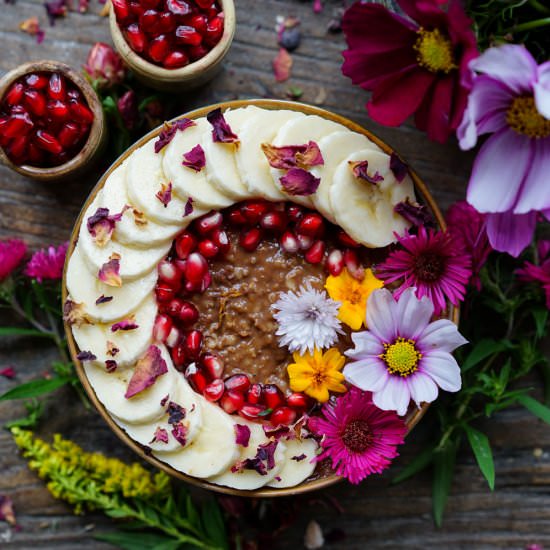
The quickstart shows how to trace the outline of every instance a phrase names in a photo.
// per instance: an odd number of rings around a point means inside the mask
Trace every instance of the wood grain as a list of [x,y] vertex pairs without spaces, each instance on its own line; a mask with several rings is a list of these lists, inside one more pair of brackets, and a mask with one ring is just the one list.
[[[276,548],[300,548],[307,520],[316,519],[326,533],[340,527],[347,538],[328,547],[345,549],[402,548],[488,549],[523,548],[529,543],[550,544],[550,429],[521,409],[501,413],[483,427],[495,446],[497,477],[495,493],[489,493],[470,453],[464,448],[459,455],[457,471],[443,529],[435,529],[431,519],[430,477],[427,472],[401,485],[389,486],[390,475],[371,479],[357,487],[342,483],[318,495],[299,497],[299,507],[304,510],[293,526],[281,535]],[[313,15],[310,1],[274,0],[236,0],[238,25],[235,40],[221,73],[215,80],[196,93],[178,96],[181,112],[213,102],[254,97],[284,98],[290,84],[304,89],[303,102],[313,103],[322,95],[326,96],[321,106],[348,117],[367,128],[401,152],[426,183],[443,209],[464,195],[473,155],[461,153],[454,142],[445,145],[433,144],[409,124],[399,129],[380,127],[367,118],[364,107],[368,94],[354,87],[340,73],[343,36],[326,34],[325,28],[340,0],[326,1],[323,14]],[[8,431],[0,431],[0,493],[13,497],[22,531],[9,533],[4,523],[0,523],[0,547],[20,550],[37,549],[109,548],[93,540],[93,533],[112,529],[113,523],[99,515],[73,516],[69,507],[53,499],[17,453]],[[97,0],[91,0],[88,14],[71,13],[53,27],[48,26],[41,1],[17,0],[17,4],[3,4],[0,22],[0,39],[4,46],[0,61],[0,73],[23,61],[50,58],[78,67],[84,64],[89,47],[96,41],[110,42],[107,20],[96,15],[102,7]],[[99,172],[60,186],[32,182],[0,166],[0,238],[20,236],[33,248],[66,241],[86,196],[97,180]],[[40,434],[46,437],[57,431],[81,444],[85,449],[104,451],[131,461],[134,457],[112,434],[96,412],[84,410],[70,389],[60,390]],[[29,380],[48,370],[56,354],[41,342],[19,338],[0,340],[0,365],[15,364],[18,372],[16,383]],[[275,83],[270,64],[277,51],[274,29],[276,14],[299,16],[302,22],[303,40],[295,54],[292,78],[288,83]],[[419,449],[419,443],[432,426],[429,415],[409,438],[392,472],[407,464]],[[33,38],[17,30],[21,20],[38,15],[47,33],[44,43],[38,47]],[[0,423],[22,414],[21,403],[1,403]],[[320,497],[335,497],[346,512],[340,514]],[[1,378],[0,394],[12,387],[13,382]]]

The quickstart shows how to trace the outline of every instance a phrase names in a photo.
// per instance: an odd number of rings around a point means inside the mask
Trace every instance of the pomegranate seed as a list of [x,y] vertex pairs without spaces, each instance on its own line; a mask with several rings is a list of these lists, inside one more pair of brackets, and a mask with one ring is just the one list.
[[221,396],[220,404],[224,411],[230,414],[234,413],[238,411],[243,407],[244,403],[244,398],[243,394],[235,391],[230,390],[226,390],[222,397]]
[[32,121],[27,113],[19,114],[12,115],[4,126],[3,131],[3,137],[10,139],[14,138],[21,134],[27,134],[34,125]]
[[9,106],[12,106],[20,103],[23,97],[23,94],[25,89],[22,83],[15,83],[9,90],[5,96],[5,100]]
[[244,418],[251,420],[254,420],[260,418],[266,410],[266,406],[258,403],[259,404],[244,404],[240,409],[238,414]]
[[347,247],[353,248],[357,248],[362,246],[358,243],[348,235],[345,231],[341,230],[337,233],[337,238],[339,242],[343,245]]
[[246,401],[251,404],[259,404],[262,400],[262,384],[256,383],[251,385],[247,392],[246,397]]
[[210,272],[207,272],[204,276],[202,280],[199,288],[199,292],[205,292],[206,290],[210,285],[212,281],[212,278]]
[[209,20],[206,31],[204,36],[204,40],[207,45],[212,46],[218,43],[221,38],[223,34],[224,28],[224,22],[222,18],[218,16],[216,16]]
[[198,246],[198,250],[204,257],[209,258],[213,258],[217,256],[219,252],[219,248],[213,241],[209,239],[204,239],[206,240],[201,241]]
[[35,141],[36,145],[42,149],[55,155],[59,155],[63,150],[62,146],[55,137],[48,133],[42,130],[37,130],[35,137]]
[[158,270],[159,280],[169,284],[177,289],[180,285],[181,281],[181,273],[174,263],[167,260],[162,260],[158,265]]
[[204,374],[198,367],[195,363],[191,363],[185,371],[185,376],[195,391],[202,394],[208,384],[207,380]]
[[195,28],[196,31],[202,35],[206,33],[207,28],[208,20],[206,16],[202,14],[193,14],[189,19],[187,23],[189,26]]
[[220,253],[225,256],[230,249],[230,243],[229,238],[227,234],[224,230],[220,229],[215,229],[211,236],[213,242],[218,248]]
[[298,240],[294,234],[290,231],[286,231],[282,236],[280,240],[280,244],[284,251],[291,253],[295,253],[300,249],[300,244]]
[[225,386],[227,390],[230,390],[243,393],[249,389],[250,385],[250,381],[247,375],[243,374],[236,374],[231,376],[225,380]]
[[173,317],[179,317],[179,314],[183,306],[183,302],[184,301],[179,298],[173,298],[168,304],[166,308],[166,313]]
[[282,212],[276,211],[266,213],[261,219],[259,224],[265,229],[274,231],[278,232],[282,232],[287,228],[288,222],[286,215]]
[[[180,343],[174,347],[170,350],[170,354],[175,367],[180,368],[184,366],[188,362],[186,353],[184,345]],[[206,378],[204,381],[206,386]]]
[[140,17],[140,16],[144,11],[143,7],[142,7],[138,1],[134,1],[130,0],[128,5],[129,9],[129,12],[131,19],[135,20],[135,19]]
[[174,289],[169,284],[157,284],[156,289],[155,287],[157,302],[167,302],[171,300],[175,297],[176,293]]
[[46,113],[47,106],[46,104],[46,100],[43,94],[36,90],[31,90],[24,91],[24,102],[30,112],[39,117],[43,117]]
[[184,25],[181,25],[177,27],[175,34],[176,38],[176,42],[186,45],[197,46],[202,42],[202,36],[192,27]]
[[191,9],[187,1],[181,0],[166,0],[166,7],[169,11],[175,15],[186,15],[191,13]]
[[165,35],[159,35],[150,42],[148,50],[148,54],[150,58],[154,61],[159,63],[163,61],[169,53],[170,46],[168,40]]
[[188,232],[183,232],[176,240],[175,247],[176,253],[179,258],[183,260],[187,259],[190,253],[194,251],[197,245],[197,242],[195,238],[192,234]]
[[241,226],[246,224],[246,219],[242,213],[239,209],[234,209],[229,212],[228,219],[230,224],[233,225],[237,226]]
[[212,0],[195,0],[195,3],[202,9],[206,9],[211,7],[212,5]]
[[343,257],[345,266],[352,277],[360,281],[364,279],[365,274],[365,270],[359,263],[357,254],[355,250],[347,249],[344,253]]
[[258,223],[264,214],[269,210],[269,206],[267,202],[263,201],[247,201],[240,207],[240,211],[244,217],[247,222],[252,225]]
[[12,142],[9,147],[9,152],[14,158],[23,160],[28,144],[28,135],[18,135]]
[[199,312],[195,305],[188,301],[182,301],[177,316],[184,326],[190,326],[194,324],[198,320],[199,316]]
[[197,252],[192,252],[188,257],[186,261],[184,273],[186,279],[192,283],[200,283],[208,271],[208,264],[205,258],[201,254]]
[[37,147],[33,143],[29,143],[27,151],[28,157],[30,164],[38,166],[44,162],[44,158],[45,156],[43,151]]
[[324,231],[324,221],[322,217],[318,214],[314,213],[310,213],[303,216],[298,222],[295,229],[296,233],[307,236],[313,237],[317,237],[321,236]]
[[81,100],[81,96],[80,92],[76,89],[70,89],[67,93],[68,98],[76,101],[80,101]]
[[66,83],[64,78],[58,73],[52,73],[48,85],[48,94],[51,99],[61,101],[65,100],[66,96]]
[[115,12],[116,18],[119,23],[125,23],[128,18],[129,18],[130,14],[129,8],[128,4],[126,0],[112,0],[112,4]]
[[203,392],[204,397],[208,400],[212,402],[216,402],[221,398],[224,393],[225,388],[224,387],[224,381],[218,378],[214,380],[209,384],[205,388]]
[[291,393],[286,399],[289,406],[293,408],[300,409],[305,409],[308,407],[309,403],[308,399],[306,395],[302,393]]
[[273,411],[270,417],[270,421],[273,426],[284,425],[288,425],[293,423],[296,419],[297,415],[296,411],[289,407],[285,406],[281,406]]
[[48,85],[49,81],[48,77],[44,75],[30,74],[25,79],[26,84],[31,88],[36,89],[44,89]]
[[268,408],[275,409],[285,404],[285,399],[283,394],[279,388],[274,384],[266,384],[263,389],[264,401]]
[[140,53],[146,49],[147,39],[143,31],[139,27],[136,23],[132,23],[126,28],[125,35],[127,41],[130,46],[135,52]]
[[164,12],[160,14],[158,25],[159,25],[159,30],[164,33],[169,33],[173,31],[176,27],[176,21],[175,17],[172,13],[168,12]]
[[308,250],[313,244],[313,238],[309,236],[297,234],[296,237],[298,241],[299,245],[299,248],[303,250]]
[[258,246],[260,242],[262,237],[262,233],[260,229],[256,228],[252,228],[247,231],[243,232],[239,237],[239,243],[242,248],[249,252],[254,251]]
[[149,34],[155,34],[158,30],[158,26],[160,18],[160,14],[156,10],[152,9],[148,9],[139,16],[139,27],[145,32]]
[[209,51],[209,49],[203,45],[201,44],[197,46],[188,46],[187,48],[187,52],[191,60],[195,61],[196,60],[200,59],[206,55]]
[[294,204],[288,204],[287,207],[287,213],[290,220],[294,222],[297,222],[303,217],[304,213],[303,209],[299,206]]
[[318,240],[313,243],[313,244],[307,251],[304,256],[306,262],[312,264],[316,264],[320,263],[323,259],[325,251],[325,245],[324,241]]
[[163,67],[170,69],[174,69],[182,67],[189,63],[189,58],[184,51],[176,50],[169,53],[166,57],[163,62]]
[[216,229],[220,228],[223,222],[223,215],[219,212],[212,212],[199,218],[195,222],[195,227],[198,233],[202,235],[205,235]]
[[62,119],[62,120],[67,118],[69,114],[69,110],[66,104],[59,100],[48,101],[47,108],[49,113],[51,117],[58,119]]
[[160,314],[156,317],[153,329],[153,339],[158,342],[165,342],[168,337],[173,326],[172,320],[168,315]]
[[185,339],[184,343],[187,354],[189,358],[195,359],[199,357],[202,345],[202,333],[197,330],[191,330],[185,335]]
[[180,341],[181,337],[181,334],[178,328],[174,326],[173,325],[165,341],[167,346],[172,348],[176,346]]
[[81,122],[86,124],[90,124],[94,121],[94,116],[91,110],[86,106],[82,103],[74,101],[69,101],[69,109],[71,114],[77,122]]
[[342,272],[344,265],[344,261],[342,252],[337,249],[333,249],[328,255],[325,264],[325,266],[331,276],[338,276]]
[[224,364],[222,360],[216,355],[208,353],[203,356],[201,361],[203,366],[212,378],[219,378],[222,376],[224,369]]
[[139,4],[145,9],[151,9],[156,8],[159,3],[160,0],[139,0]]

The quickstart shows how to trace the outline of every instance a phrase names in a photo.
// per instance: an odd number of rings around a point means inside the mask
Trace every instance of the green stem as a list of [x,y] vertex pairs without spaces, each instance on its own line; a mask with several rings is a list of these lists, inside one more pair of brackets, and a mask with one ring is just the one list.
[[550,8],[547,7],[542,4],[537,0],[529,0],[529,4],[537,11],[544,14],[550,14]]
[[31,317],[29,317],[14,297],[12,297],[10,301],[10,305],[13,310],[21,317],[33,326],[37,330],[52,338],[55,342],[55,334],[53,330],[50,330],[35,319]]
[[550,25],[550,17],[546,17],[532,21],[525,22],[508,28],[508,29],[503,30],[501,34],[504,35],[508,33],[514,33],[521,32],[538,28]]

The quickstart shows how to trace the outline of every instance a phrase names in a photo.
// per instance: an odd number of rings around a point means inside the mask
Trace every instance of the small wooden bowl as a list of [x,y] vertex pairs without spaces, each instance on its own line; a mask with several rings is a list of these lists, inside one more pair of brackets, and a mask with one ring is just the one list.
[[0,146],[0,161],[15,171],[25,176],[45,182],[62,180],[67,179],[83,172],[92,166],[102,152],[107,140],[107,128],[100,100],[88,81],[76,71],[70,67],[57,61],[44,60],[22,64],[4,75],[0,80],[0,103],[11,85],[18,79],[27,74],[39,72],[58,72],[70,81],[81,91],[94,115],[94,120],[91,126],[89,135],[81,150],[70,160],[60,165],[51,167],[38,167],[30,165],[15,165]]
[[[343,480],[335,474],[305,481],[294,487],[277,489],[267,487],[249,491],[240,490],[218,485],[184,474],[146,452],[143,447],[128,436],[125,431],[116,424],[107,410],[97,397],[85,373],[83,366],[77,358],[78,350],[69,323],[64,323],[70,353],[83,386],[91,401],[114,433],[120,439],[144,460],[174,477],[201,488],[235,496],[254,497],[280,497],[297,495],[324,488]],[[341,124],[353,131],[365,135],[389,155],[395,151],[369,131],[346,118],[317,107],[290,101],[257,99],[258,100],[239,100],[224,102],[195,110],[174,119],[185,118],[195,119],[206,116],[208,112],[219,107],[223,111],[253,105],[261,108],[275,110],[285,109],[298,111],[308,115],[316,115]],[[84,214],[112,172],[136,150],[148,141],[157,137],[164,127],[160,126],[143,137],[118,158],[101,178],[86,201],[76,222],[72,233],[68,250],[62,289],[62,303],[67,299],[66,272],[68,261],[76,245]],[[409,173],[414,183],[416,192],[421,200],[430,210],[441,230],[446,229],[445,221],[437,205],[424,183],[414,171],[409,168]],[[425,403],[420,408],[410,407],[405,420],[409,433],[427,411],[429,404]],[[448,318],[458,325],[459,309],[450,305]]]
[[110,8],[109,21],[112,40],[116,49],[124,61],[134,73],[139,81],[158,90],[172,92],[190,90],[199,86],[212,79],[221,67],[221,63],[228,52],[234,36],[236,25],[235,9],[233,0],[220,0],[221,7],[224,14],[224,31],[220,40],[207,55],[183,67],[176,69],[167,69],[151,63],[132,50],[126,41],[116,19],[114,9]]

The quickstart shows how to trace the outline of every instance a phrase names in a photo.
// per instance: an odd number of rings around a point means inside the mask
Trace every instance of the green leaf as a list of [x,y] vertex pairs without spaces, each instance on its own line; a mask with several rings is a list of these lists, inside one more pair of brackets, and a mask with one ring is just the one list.
[[413,459],[408,465],[404,467],[398,475],[394,477],[391,483],[396,484],[400,483],[411,477],[429,466],[433,461],[434,446],[430,446],[422,451],[416,456]]
[[532,310],[532,314],[535,322],[536,332],[536,336],[539,340],[544,337],[546,333],[549,314],[549,310],[546,308],[536,308]]
[[68,379],[60,377],[56,377],[51,379],[46,379],[34,380],[15,387],[0,396],[0,401],[34,397],[51,392],[68,383]]
[[[178,548],[172,545],[176,542],[180,543],[167,536],[152,533],[138,532],[130,532],[116,531],[111,533],[99,533],[93,537],[97,540],[107,542],[124,550],[142,550],[148,548]],[[161,546],[171,544],[172,546]]]
[[436,526],[441,528],[443,515],[450,490],[454,470],[456,454],[456,448],[454,444],[450,444],[442,450],[434,452],[434,470],[432,490],[432,497],[433,515]]
[[202,522],[204,531],[208,537],[216,546],[225,550],[229,548],[228,540],[226,532],[224,520],[219,506],[216,500],[212,498],[204,502],[202,509]]
[[36,399],[32,399],[24,404],[27,411],[27,416],[7,422],[4,427],[10,430],[15,427],[22,428],[35,428],[37,425],[44,411],[43,403]]
[[527,395],[521,395],[517,397],[517,401],[527,409],[533,414],[548,424],[550,424],[550,409],[538,401]]
[[477,365],[485,359],[495,353],[498,353],[513,348],[513,345],[507,340],[496,341],[492,339],[483,339],[477,343],[462,364],[461,369],[463,373]]
[[495,476],[495,471],[493,457],[491,447],[487,436],[481,432],[465,424],[464,428],[469,442],[479,467],[491,490],[494,490]]
[[0,337],[9,336],[25,336],[40,337],[51,338],[51,334],[47,333],[34,329],[21,328],[15,327],[0,327]]

